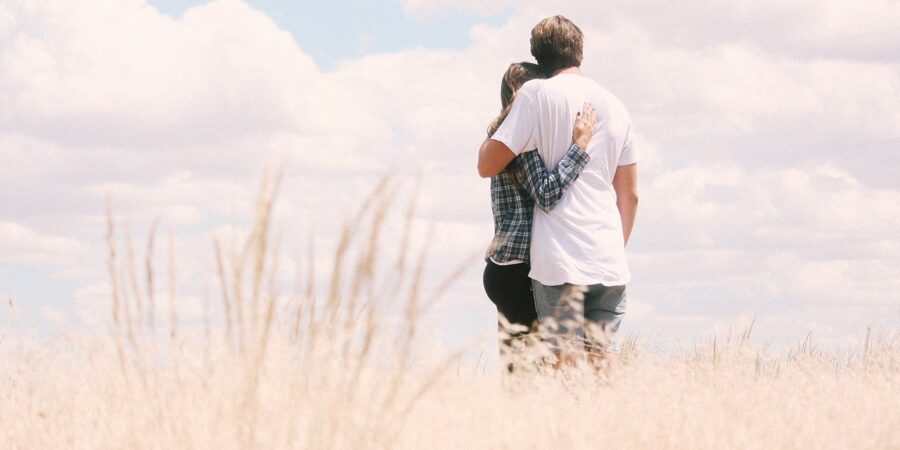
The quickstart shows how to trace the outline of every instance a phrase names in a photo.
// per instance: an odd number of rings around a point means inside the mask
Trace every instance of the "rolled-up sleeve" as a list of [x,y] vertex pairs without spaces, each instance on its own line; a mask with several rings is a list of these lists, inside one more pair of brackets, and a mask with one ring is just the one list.
[[539,114],[534,99],[534,85],[532,81],[521,87],[512,104],[508,115],[498,129],[491,138],[504,144],[516,155],[536,147],[536,139]]
[[627,129],[622,151],[617,164],[619,166],[634,164],[638,162],[637,152],[634,143],[634,135],[632,126],[629,125],[628,129]]

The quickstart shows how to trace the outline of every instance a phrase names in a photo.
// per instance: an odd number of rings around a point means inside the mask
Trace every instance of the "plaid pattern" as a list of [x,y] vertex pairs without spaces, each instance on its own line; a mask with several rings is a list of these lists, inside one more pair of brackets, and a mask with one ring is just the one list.
[[491,195],[494,224],[494,238],[486,256],[499,263],[518,261],[528,262],[533,218],[533,211],[535,204],[544,211],[550,211],[561,198],[567,187],[577,178],[591,157],[583,150],[573,143],[554,171],[548,171],[537,151],[529,151],[519,155],[511,162],[509,168],[515,172],[522,185],[521,189],[514,184],[508,169],[491,178]]

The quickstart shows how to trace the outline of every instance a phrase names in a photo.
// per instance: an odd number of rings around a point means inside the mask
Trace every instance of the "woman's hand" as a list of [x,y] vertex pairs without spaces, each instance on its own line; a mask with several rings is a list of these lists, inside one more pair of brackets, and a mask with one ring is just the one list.
[[573,133],[573,140],[582,150],[586,150],[589,144],[593,134],[597,127],[598,123],[593,108],[587,103],[585,103],[582,112],[578,113],[575,123]]

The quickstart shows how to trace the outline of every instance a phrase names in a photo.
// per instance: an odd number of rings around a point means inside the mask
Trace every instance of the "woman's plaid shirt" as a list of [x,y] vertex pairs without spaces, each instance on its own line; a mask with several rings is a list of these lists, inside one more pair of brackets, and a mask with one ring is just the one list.
[[[569,185],[577,179],[590,157],[584,150],[573,144],[554,170],[548,170],[537,151],[528,151],[517,156],[503,172],[491,178],[491,195],[494,224],[494,239],[486,254],[486,259],[491,259],[498,263],[507,263],[517,261],[528,262],[533,218],[533,209],[535,205],[548,212],[556,205]],[[514,184],[509,170],[513,170],[521,183],[521,188]]]

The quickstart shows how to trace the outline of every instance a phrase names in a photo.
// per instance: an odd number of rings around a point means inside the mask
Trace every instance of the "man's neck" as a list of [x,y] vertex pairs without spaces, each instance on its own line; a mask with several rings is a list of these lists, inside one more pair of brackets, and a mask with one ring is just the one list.
[[551,75],[554,76],[561,74],[575,74],[582,75],[582,72],[578,66],[570,66],[572,67],[568,67],[560,69],[556,71]]

